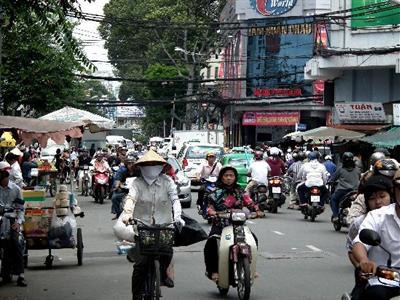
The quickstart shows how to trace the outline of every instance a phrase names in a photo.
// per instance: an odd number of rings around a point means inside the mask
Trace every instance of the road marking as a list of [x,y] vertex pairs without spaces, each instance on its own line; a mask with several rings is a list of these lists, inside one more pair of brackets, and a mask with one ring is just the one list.
[[306,247],[315,252],[322,252],[322,250],[312,245],[306,245]]
[[291,248],[291,250],[297,250],[297,248]]
[[255,222],[248,220],[247,223],[251,224],[255,224]]
[[284,233],[277,231],[271,231],[274,233],[278,235],[282,235],[280,236],[286,235]]

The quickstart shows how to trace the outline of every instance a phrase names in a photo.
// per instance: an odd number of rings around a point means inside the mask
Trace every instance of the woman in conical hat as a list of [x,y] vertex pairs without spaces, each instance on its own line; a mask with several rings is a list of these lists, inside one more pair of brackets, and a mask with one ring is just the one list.
[[[145,155],[138,160],[135,164],[139,169],[141,174],[133,180],[131,187],[125,201],[124,210],[122,219],[126,224],[131,217],[140,219],[150,224],[161,224],[170,223],[174,221],[184,225],[184,222],[181,217],[182,208],[178,198],[176,186],[172,179],[166,175],[162,173],[163,168],[167,162],[153,150],[149,150]],[[141,255],[137,248],[133,248],[128,255],[129,260],[135,263],[132,276],[132,295],[140,298],[142,285],[147,271],[146,257]],[[164,285],[168,287],[173,287],[174,283],[167,275],[166,271],[172,259],[172,255],[160,257],[162,280]]]

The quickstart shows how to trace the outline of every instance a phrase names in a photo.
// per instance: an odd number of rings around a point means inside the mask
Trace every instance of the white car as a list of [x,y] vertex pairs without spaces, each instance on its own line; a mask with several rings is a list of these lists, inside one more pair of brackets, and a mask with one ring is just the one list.
[[185,175],[192,181],[196,178],[196,172],[200,164],[205,161],[206,155],[209,152],[213,152],[217,155],[217,160],[221,159],[224,153],[224,150],[222,146],[215,144],[190,143],[185,143],[180,150],[177,156],[177,158],[184,171]]
[[192,200],[191,191],[191,183],[189,179],[184,173],[176,158],[172,156],[169,156],[167,160],[174,170],[177,180],[176,180],[178,196],[180,201],[183,208],[190,208]]

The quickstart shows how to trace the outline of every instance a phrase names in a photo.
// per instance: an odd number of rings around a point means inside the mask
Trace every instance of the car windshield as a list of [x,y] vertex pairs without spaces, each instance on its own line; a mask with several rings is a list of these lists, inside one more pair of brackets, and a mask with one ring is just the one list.
[[216,157],[221,157],[223,153],[223,151],[222,147],[204,146],[190,146],[187,152],[186,157],[186,158],[191,159],[205,159],[207,153],[209,152],[213,152],[218,156]]
[[243,158],[230,158],[228,162],[229,165],[236,167],[248,167],[249,163],[247,159]]
[[174,170],[175,171],[180,171],[181,169],[181,168],[177,160],[173,158],[168,158],[168,161],[167,159],[168,164],[170,164]]

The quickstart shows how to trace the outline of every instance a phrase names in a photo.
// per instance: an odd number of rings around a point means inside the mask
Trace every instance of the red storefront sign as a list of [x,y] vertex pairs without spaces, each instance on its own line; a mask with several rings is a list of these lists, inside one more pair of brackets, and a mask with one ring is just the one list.
[[256,97],[260,97],[279,96],[284,96],[288,97],[293,96],[302,96],[302,89],[299,88],[295,89],[290,89],[272,88],[274,89],[269,88],[261,89],[256,88],[254,92],[254,96]]
[[294,125],[300,122],[300,112],[244,112],[242,120],[242,125],[245,126],[289,126]]

